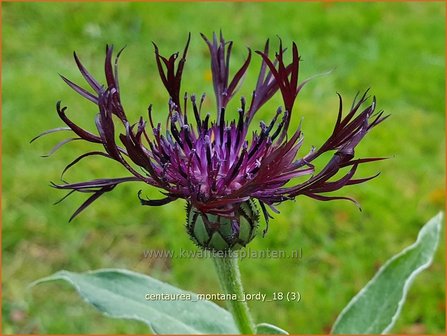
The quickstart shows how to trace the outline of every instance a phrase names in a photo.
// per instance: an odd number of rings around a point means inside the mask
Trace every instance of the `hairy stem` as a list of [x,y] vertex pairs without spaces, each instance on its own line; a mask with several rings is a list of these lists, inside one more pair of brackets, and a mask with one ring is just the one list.
[[215,266],[219,279],[222,290],[226,294],[236,295],[237,300],[227,300],[227,306],[233,316],[239,331],[243,334],[255,334],[255,329],[253,321],[249,312],[248,306],[244,298],[244,291],[242,285],[238,264],[238,260],[237,256],[226,255],[222,256],[214,256],[213,258]]

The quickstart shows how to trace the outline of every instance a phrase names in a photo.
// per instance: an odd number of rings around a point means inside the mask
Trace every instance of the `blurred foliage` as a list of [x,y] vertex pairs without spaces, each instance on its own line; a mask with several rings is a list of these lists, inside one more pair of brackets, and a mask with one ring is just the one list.
[[[105,267],[120,267],[146,273],[184,289],[202,293],[216,293],[218,285],[210,260],[155,258],[144,258],[145,249],[194,249],[184,230],[185,215],[181,201],[159,208],[141,207],[135,193],[143,187],[145,195],[157,197],[159,192],[138,184],[119,187],[99,200],[72,223],[67,222],[70,215],[84,200],[85,195],[75,195],[56,207],[51,204],[63,195],[49,187],[49,181],[57,181],[64,166],[89,146],[74,142],[46,159],[40,157],[67,134],[51,135],[31,145],[28,141],[41,131],[62,125],[55,112],[55,102],[60,99],[69,107],[70,116],[90,129],[94,129],[95,106],[82,100],[63,83],[58,72],[81,84],[82,80],[71,57],[71,51],[76,50],[87,67],[102,80],[105,43],[127,47],[120,61],[120,73],[123,103],[133,120],[146,113],[147,104],[154,103],[157,120],[165,121],[167,98],[157,74],[151,41],[156,41],[164,55],[182,49],[190,30],[193,37],[184,77],[183,89],[198,93],[207,92],[206,110],[213,111],[213,98],[207,49],[198,33],[210,34],[220,29],[235,42],[232,64],[235,68],[246,55],[245,45],[260,50],[268,37],[276,44],[276,33],[288,44],[296,40],[303,56],[301,78],[331,70],[331,74],[312,80],[301,93],[293,120],[296,126],[302,117],[305,136],[303,154],[313,145],[319,146],[332,130],[338,107],[336,92],[341,92],[348,107],[356,92],[371,88],[380,108],[391,114],[391,118],[370,133],[359,148],[358,155],[387,156],[391,159],[362,168],[358,176],[382,172],[378,178],[366,184],[345,189],[338,193],[355,197],[362,204],[362,213],[350,203],[338,201],[325,203],[303,198],[280,206],[281,214],[276,215],[265,238],[256,238],[251,249],[303,250],[303,259],[245,259],[240,264],[247,292],[301,291],[302,299],[298,304],[286,302],[250,302],[256,321],[272,323],[295,333],[327,333],[339,312],[387,259],[414,241],[421,226],[444,206],[445,136],[445,63],[444,46],[445,3],[35,3],[3,3],[2,131],[3,135],[3,260],[2,283],[3,333],[146,333],[145,327],[137,322],[110,320],[88,307],[68,286],[58,283],[27,290],[26,286],[32,281],[61,269],[80,271]],[[398,323],[393,331],[397,333],[445,333],[445,242],[442,243],[431,268],[416,279]],[[103,159],[91,159],[83,162],[67,175],[69,182],[125,174],[122,168]],[[255,60],[241,93],[249,96],[257,75],[259,59]],[[280,101],[279,95],[258,116],[268,120]]]

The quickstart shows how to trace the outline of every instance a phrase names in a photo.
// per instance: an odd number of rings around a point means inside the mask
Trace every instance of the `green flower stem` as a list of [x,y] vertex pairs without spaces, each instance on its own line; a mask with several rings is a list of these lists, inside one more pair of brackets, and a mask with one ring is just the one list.
[[242,334],[255,334],[255,329],[253,321],[249,312],[248,306],[246,302],[242,301],[244,297],[244,291],[242,285],[237,256],[226,255],[222,256],[215,256],[213,258],[216,269],[222,290],[226,294],[236,295],[238,299],[236,300],[231,300],[227,301],[227,305],[234,318],[234,319],[239,330]]

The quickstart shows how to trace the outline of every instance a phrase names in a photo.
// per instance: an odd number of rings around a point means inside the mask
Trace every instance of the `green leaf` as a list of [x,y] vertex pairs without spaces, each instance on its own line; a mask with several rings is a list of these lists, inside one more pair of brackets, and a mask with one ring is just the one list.
[[[107,316],[115,318],[131,319],[144,322],[157,334],[173,334],[177,333],[190,334],[197,334],[201,333],[212,334],[239,333],[230,313],[212,302],[200,299],[196,294],[182,290],[145,275],[121,269],[102,269],[83,273],[77,273],[66,271],[60,271],[48,277],[36,281],[31,286],[45,282],[57,280],[64,280],[71,284],[85,301]],[[176,296],[174,298],[161,300],[147,299],[150,294],[155,295],[159,294]]]
[[256,326],[256,334],[265,335],[276,335],[281,334],[288,335],[289,333],[282,329],[274,325],[266,323],[261,323]]
[[337,319],[333,327],[332,333],[337,334],[382,334],[387,332],[392,328],[398,317],[405,301],[408,290],[415,276],[428,267],[431,263],[438,244],[441,229],[442,213],[440,213],[428,222],[420,231],[416,243],[406,248],[386,262],[369,282],[349,303],[343,310]]

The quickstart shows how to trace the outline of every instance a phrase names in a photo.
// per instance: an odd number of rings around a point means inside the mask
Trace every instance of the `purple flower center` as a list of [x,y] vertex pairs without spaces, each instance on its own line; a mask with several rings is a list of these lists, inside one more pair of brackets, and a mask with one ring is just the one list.
[[[84,140],[100,147],[77,158],[67,166],[63,173],[84,158],[99,155],[119,162],[131,175],[120,178],[104,178],[75,183],[52,184],[55,188],[92,194],[74,214],[73,218],[98,198],[122,183],[139,181],[160,189],[166,197],[159,200],[147,200],[138,195],[143,205],[163,205],[180,198],[202,213],[222,216],[234,221],[242,204],[254,200],[258,201],[266,219],[270,217],[267,207],[276,212],[275,205],[302,195],[321,200],[347,199],[356,202],[349,197],[328,195],[346,186],[364,182],[375,177],[355,178],[355,172],[360,164],[383,159],[379,158],[355,158],[355,148],[369,130],[387,118],[381,111],[375,114],[376,100],[362,108],[368,98],[366,93],[359,99],[355,99],[348,113],[343,116],[341,96],[337,118],[332,132],[324,143],[304,155],[298,155],[304,139],[300,128],[290,131],[290,122],[298,94],[307,81],[299,81],[300,58],[296,44],[292,44],[291,62],[285,62],[285,50],[280,39],[278,51],[272,59],[269,55],[269,40],[262,51],[256,51],[262,60],[257,82],[250,100],[241,99],[236,120],[227,120],[225,113],[229,102],[233,99],[250,65],[252,53],[248,49],[248,56],[234,76],[230,76],[229,67],[233,43],[225,41],[221,33],[219,40],[214,33],[212,42],[202,35],[210,51],[212,76],[216,102],[216,118],[202,111],[204,95],[199,100],[193,95],[181,94],[181,81],[189,45],[190,35],[181,57],[176,53],[167,58],[160,55],[158,47],[154,44],[156,60],[161,80],[169,95],[167,127],[163,129],[162,124],[154,122],[152,107],[149,105],[147,121],[142,117],[135,123],[130,123],[121,102],[117,63],[122,49],[112,63],[113,47],[107,45],[105,64],[106,85],[102,85],[86,70],[75,53],[75,60],[82,75],[93,91],[86,90],[62,76],[63,80],[74,90],[95,105],[99,112],[95,120],[97,134],[92,133],[80,127],[67,117],[66,108],[57,103],[57,112],[68,127],[50,130],[40,135],[66,130],[72,131],[76,136],[57,144],[51,153],[72,140]],[[278,108],[268,123],[261,122],[258,131],[248,134],[256,113],[279,91],[284,105]],[[313,164],[313,160],[328,152],[333,152],[332,158],[320,170]],[[307,180],[297,183],[295,177],[308,176]],[[117,132],[118,126],[125,131]]]

